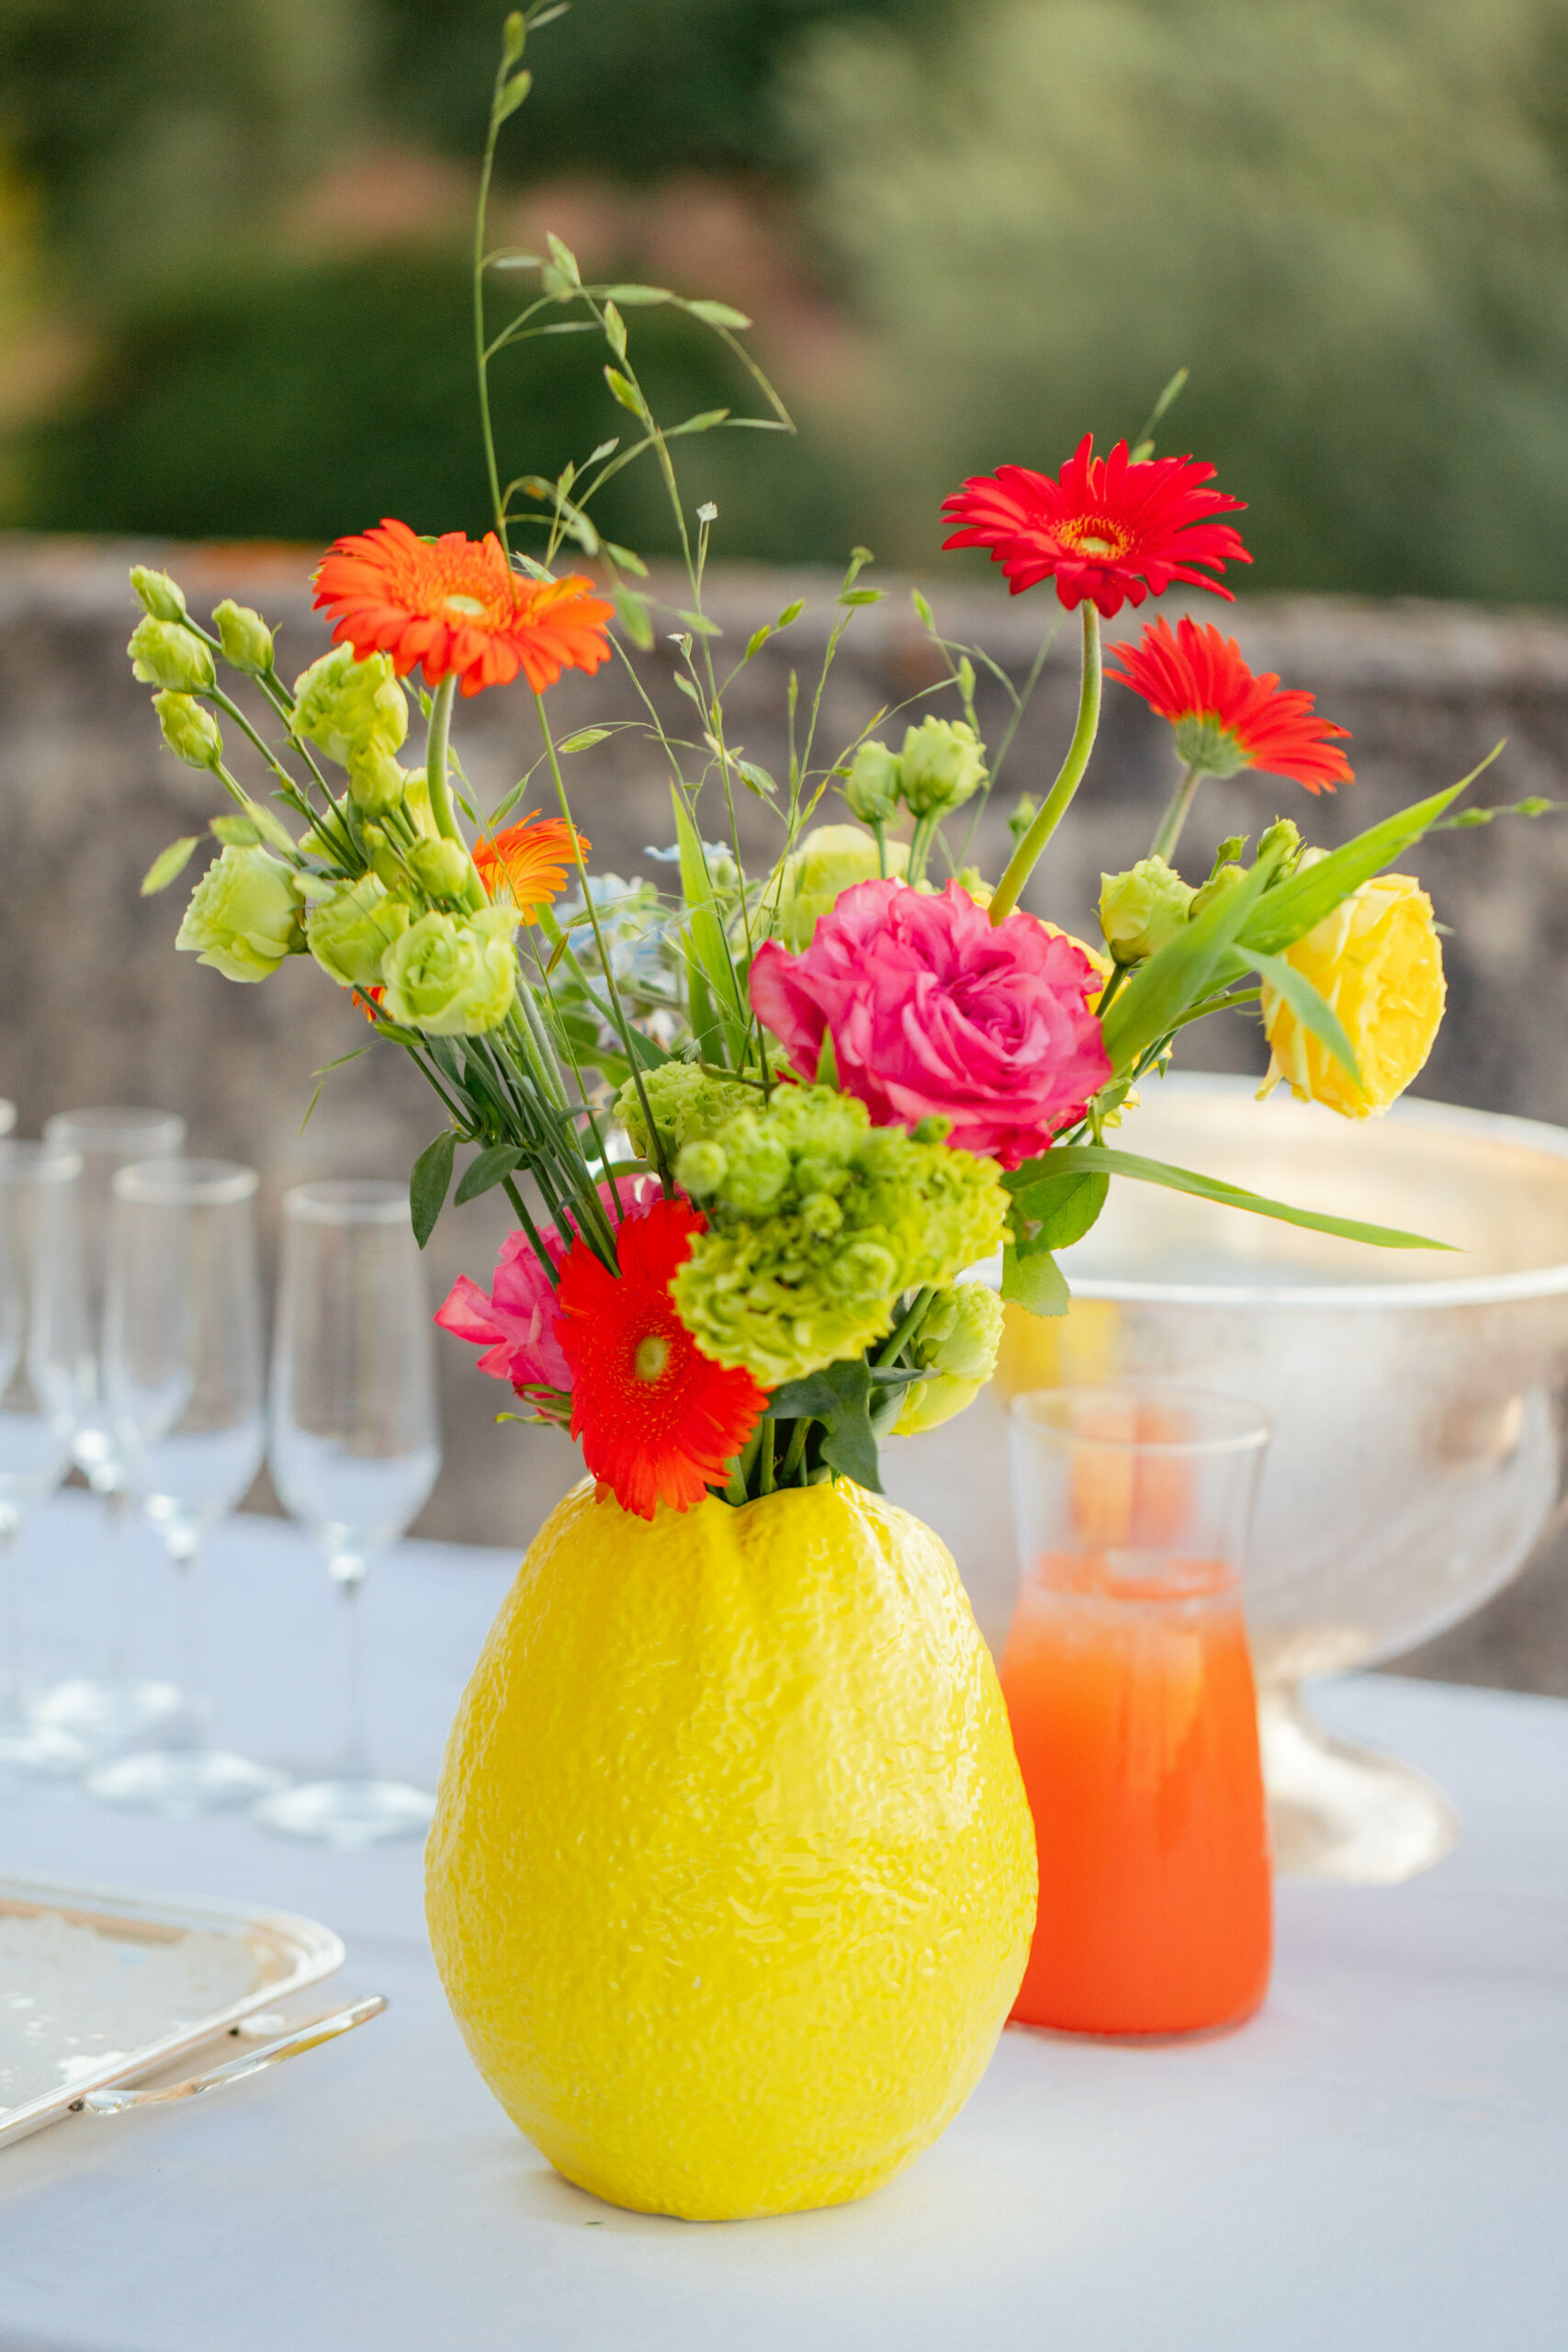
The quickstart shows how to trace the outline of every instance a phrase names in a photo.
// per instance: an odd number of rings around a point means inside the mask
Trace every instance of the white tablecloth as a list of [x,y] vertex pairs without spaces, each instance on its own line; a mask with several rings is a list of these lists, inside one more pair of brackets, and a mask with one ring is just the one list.
[[[126,1888],[231,1896],[305,1911],[338,1928],[350,1946],[341,1993],[386,1992],[385,2018],[210,2102],[106,2121],[78,2118],[0,2154],[0,2352],[1563,2352],[1568,2322],[1568,1703],[1366,1678],[1324,1693],[1324,1713],[1434,1771],[1462,1808],[1463,1842],[1436,1871],[1395,1891],[1282,1884],[1276,1978],[1265,2012],[1241,2033],[1208,2041],[1126,2049],[1010,2030],[979,2091],[942,2143],[899,2180],[861,2205],[763,2223],[690,2225],[616,2212],[563,2184],[509,2124],[468,2067],[421,1939],[418,1855],[407,1847],[347,1857],[286,1845],[231,1820],[176,1826],[98,1811],[70,1792],[0,1799],[0,1868]],[[207,1570],[220,1726],[236,1744],[306,1769],[330,1752],[333,1619],[324,1575],[289,1529],[252,1519],[219,1537]],[[376,1571],[370,1600],[378,1742],[388,1767],[430,1775],[452,1703],[512,1566],[498,1555],[412,1544]],[[65,1634],[93,1580],[91,1506],[67,1497],[28,1531],[29,1599],[43,1661],[63,1665]],[[149,1615],[161,1587],[144,1562]]]

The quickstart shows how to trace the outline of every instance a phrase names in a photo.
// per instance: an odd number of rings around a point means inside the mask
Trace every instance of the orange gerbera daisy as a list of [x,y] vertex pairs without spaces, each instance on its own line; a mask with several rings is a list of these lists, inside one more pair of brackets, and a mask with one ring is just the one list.
[[533,922],[536,910],[555,899],[565,885],[567,866],[590,852],[592,843],[563,820],[534,813],[491,839],[480,839],[475,845],[472,856],[487,892],[493,900],[499,889],[508,892],[525,922]]
[[581,1444],[585,1464],[627,1510],[650,1520],[660,1500],[682,1511],[702,1502],[710,1486],[722,1484],[765,1408],[767,1396],[745,1368],[724,1368],[702,1352],[680,1319],[669,1294],[670,1283],[706,1221],[683,1200],[659,1200],[615,1228],[619,1273],[612,1272],[578,1238],[560,1263],[556,1334],[572,1374],[570,1435]]
[[455,532],[427,543],[399,520],[386,519],[377,529],[334,541],[315,572],[315,605],[333,614],[334,642],[351,643],[357,659],[387,651],[400,677],[422,666],[429,686],[456,674],[465,697],[514,678],[520,668],[536,692],[544,690],[568,667],[592,673],[609,655],[604,628],[615,609],[580,575],[542,582],[517,575],[493,533],[476,543]]
[[1145,626],[1138,645],[1120,644],[1109,649],[1107,668],[1174,726],[1179,757],[1209,774],[1226,776],[1247,767],[1294,779],[1314,794],[1353,780],[1353,771],[1337,742],[1349,740],[1349,731],[1319,717],[1310,691],[1281,689],[1277,673],[1252,673],[1235,643],[1214,628],[1183,616],[1175,634],[1162,617]]

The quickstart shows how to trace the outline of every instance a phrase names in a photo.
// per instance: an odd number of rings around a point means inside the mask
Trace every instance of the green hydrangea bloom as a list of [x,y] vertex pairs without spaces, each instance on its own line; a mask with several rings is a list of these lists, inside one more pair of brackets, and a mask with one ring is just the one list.
[[922,1284],[946,1285],[965,1266],[995,1250],[1001,1238],[1007,1200],[994,1162],[894,1128],[873,1128],[863,1105],[828,1088],[781,1087],[765,1102],[758,1091],[668,1064],[648,1077],[653,1115],[709,1226],[671,1286],[678,1312],[704,1351],[728,1366],[743,1365],[769,1389],[836,1360],[852,1358],[892,1328],[901,1295]]
[[[643,1072],[643,1089],[666,1156],[672,1160],[687,1142],[709,1136],[727,1116],[758,1100],[757,1091],[735,1081],[709,1077],[693,1064],[671,1061]],[[615,1112],[639,1156],[649,1157],[649,1140],[636,1084],[628,1080],[616,1101]]]

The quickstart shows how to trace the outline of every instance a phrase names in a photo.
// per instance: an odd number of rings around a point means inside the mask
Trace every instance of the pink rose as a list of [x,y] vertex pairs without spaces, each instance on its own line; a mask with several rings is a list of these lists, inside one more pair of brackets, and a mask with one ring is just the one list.
[[[556,1289],[524,1230],[509,1232],[501,1249],[490,1295],[468,1276],[460,1276],[434,1318],[438,1326],[461,1340],[487,1349],[477,1368],[491,1376],[509,1381],[519,1393],[533,1385],[570,1392],[572,1377],[557,1335]],[[620,1179],[615,1186],[621,1217],[633,1214],[660,1191],[655,1178]],[[574,1235],[564,1243],[556,1226],[545,1226],[540,1234],[553,1266],[558,1267]],[[608,1183],[600,1186],[600,1195],[614,1224],[616,1215]]]
[[818,922],[810,945],[797,956],[769,941],[758,952],[750,975],[751,1004],[805,1081],[816,1075],[825,1033],[832,1039],[840,1088],[864,1102],[875,1124],[909,1125],[931,1114],[951,1119],[950,1143],[1012,1167],[1045,1149],[1055,1135],[1077,1121],[1112,1071],[1089,1001],[1102,986],[1101,977],[1077,944],[1018,911],[996,925],[954,881],[939,895],[924,895],[896,880],[870,880],[850,888]]

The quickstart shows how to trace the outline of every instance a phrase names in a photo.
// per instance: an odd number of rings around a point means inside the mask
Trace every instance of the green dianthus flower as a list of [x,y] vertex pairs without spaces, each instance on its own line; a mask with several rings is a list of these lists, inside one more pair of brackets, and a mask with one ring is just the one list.
[[853,1357],[892,1328],[902,1294],[925,1284],[942,1285],[999,1243],[1007,1204],[994,1162],[891,1128],[873,1128],[863,1105],[828,1088],[780,1087],[766,1102],[755,1091],[669,1064],[647,1075],[653,1116],[700,1183],[708,1227],[671,1285],[680,1317],[705,1352],[725,1365],[743,1365],[770,1389],[834,1361]]

